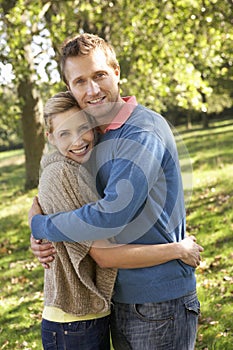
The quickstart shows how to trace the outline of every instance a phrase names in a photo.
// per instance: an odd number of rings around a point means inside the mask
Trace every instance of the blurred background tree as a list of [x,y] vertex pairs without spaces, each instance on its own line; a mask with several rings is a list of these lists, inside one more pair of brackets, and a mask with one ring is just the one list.
[[112,0],[0,0],[1,11],[0,24],[0,44],[1,54],[0,72],[1,124],[0,129],[1,141],[0,145],[1,149],[20,146],[23,142],[26,156],[26,182],[24,186],[28,189],[37,186],[40,160],[44,146],[42,107],[45,100],[57,91],[66,89],[60,78],[58,63],[59,59],[59,47],[65,38],[81,32],[90,32],[99,35],[109,41],[115,48],[121,67],[121,87],[123,95],[136,95],[139,102],[163,114],[175,125],[186,124],[188,128],[195,122],[200,122],[207,128],[210,118],[224,116],[228,111],[232,112],[233,63],[232,50],[233,28],[233,0],[161,0],[160,2],[148,1]]

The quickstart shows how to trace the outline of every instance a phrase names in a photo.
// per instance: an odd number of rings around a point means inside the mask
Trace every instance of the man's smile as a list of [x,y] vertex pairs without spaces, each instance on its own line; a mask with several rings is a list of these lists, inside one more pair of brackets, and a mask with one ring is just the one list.
[[88,101],[88,104],[97,104],[101,102],[105,99],[105,96],[101,97]]

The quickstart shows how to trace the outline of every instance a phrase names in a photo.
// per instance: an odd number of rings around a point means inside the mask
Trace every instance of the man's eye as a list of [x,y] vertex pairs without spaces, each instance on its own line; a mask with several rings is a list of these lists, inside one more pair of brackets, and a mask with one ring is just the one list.
[[96,75],[96,79],[105,77],[105,73],[99,73],[97,74]]

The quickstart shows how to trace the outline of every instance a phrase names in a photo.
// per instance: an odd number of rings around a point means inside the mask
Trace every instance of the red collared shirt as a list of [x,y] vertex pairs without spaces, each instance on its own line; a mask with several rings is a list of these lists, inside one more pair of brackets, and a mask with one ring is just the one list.
[[112,121],[106,128],[102,133],[105,133],[111,130],[114,130],[120,128],[127,120],[135,108],[138,104],[135,96],[130,96],[126,97],[121,98],[126,102],[115,117]]

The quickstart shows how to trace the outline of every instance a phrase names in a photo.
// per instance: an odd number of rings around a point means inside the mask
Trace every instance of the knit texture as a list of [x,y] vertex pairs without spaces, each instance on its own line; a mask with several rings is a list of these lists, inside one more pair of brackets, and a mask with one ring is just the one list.
[[[117,271],[116,269],[104,268],[100,268],[88,254],[92,242],[86,241],[81,244],[68,242],[53,242],[54,246],[56,250],[55,259],[50,265],[50,269],[45,270],[44,287],[44,304],[47,306],[54,306],[60,308],[65,312],[79,316],[96,313],[105,312],[110,309],[110,303]],[[70,211],[80,207],[87,203],[95,201],[97,197],[94,187],[94,182],[91,176],[85,167],[70,159],[61,155],[57,150],[56,152],[43,156],[41,163],[42,172],[39,184],[39,201],[45,215],[63,211]]]

